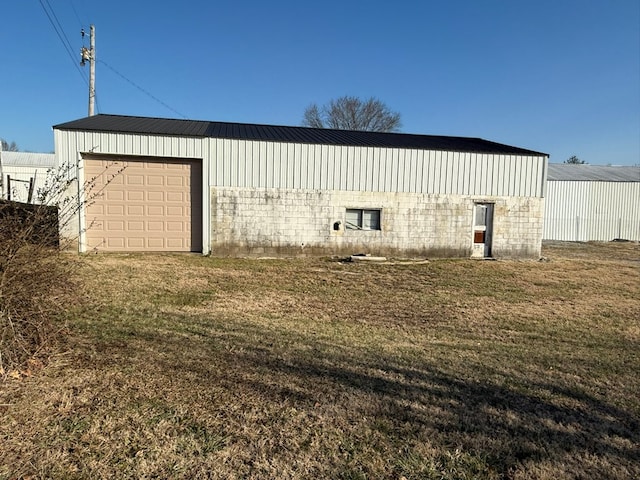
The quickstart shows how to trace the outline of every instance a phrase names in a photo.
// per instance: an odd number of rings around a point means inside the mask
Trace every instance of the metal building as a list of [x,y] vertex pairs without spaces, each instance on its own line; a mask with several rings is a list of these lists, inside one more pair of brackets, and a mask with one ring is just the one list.
[[540,254],[547,154],[474,138],[348,131],[294,127],[104,115],[98,115],[54,126],[57,162],[77,164],[80,185],[92,184],[93,189],[79,188],[79,200],[84,206],[79,215],[80,250],[189,251],[227,255],[372,253],[394,255],[433,255],[495,257],[536,257]]
[[603,166],[560,164],[549,164],[543,238],[547,240],[576,241],[610,241],[616,239],[640,241],[640,167],[622,166]]
[[0,154],[0,183],[2,184],[1,195],[3,199],[29,203],[34,203],[38,201],[38,193],[45,185],[48,176],[55,168],[55,154],[24,152],[2,151]]

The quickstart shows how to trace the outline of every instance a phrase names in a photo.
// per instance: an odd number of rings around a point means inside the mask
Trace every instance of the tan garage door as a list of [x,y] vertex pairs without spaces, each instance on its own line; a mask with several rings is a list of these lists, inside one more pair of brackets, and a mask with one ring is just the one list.
[[87,157],[84,161],[87,186],[86,229],[86,239],[87,250],[110,251],[202,251],[202,189],[201,162],[192,160],[126,157],[120,158],[107,158]]

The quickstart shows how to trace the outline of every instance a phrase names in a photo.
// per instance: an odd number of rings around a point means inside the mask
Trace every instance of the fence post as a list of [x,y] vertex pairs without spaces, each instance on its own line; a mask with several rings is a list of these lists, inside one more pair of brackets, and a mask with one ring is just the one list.
[[29,182],[29,186],[27,203],[32,203],[33,192],[34,190],[34,178],[30,178]]

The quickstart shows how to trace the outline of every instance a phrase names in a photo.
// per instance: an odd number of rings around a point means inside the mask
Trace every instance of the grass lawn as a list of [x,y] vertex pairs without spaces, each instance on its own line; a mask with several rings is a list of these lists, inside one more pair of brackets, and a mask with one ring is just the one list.
[[80,257],[79,273],[86,285],[86,305],[69,315],[66,345],[42,367],[0,382],[0,478],[189,478],[476,479],[640,478],[640,247],[635,243],[557,244],[544,246],[545,261],[434,260],[423,263],[343,263],[328,259],[221,259],[187,255],[97,255]]

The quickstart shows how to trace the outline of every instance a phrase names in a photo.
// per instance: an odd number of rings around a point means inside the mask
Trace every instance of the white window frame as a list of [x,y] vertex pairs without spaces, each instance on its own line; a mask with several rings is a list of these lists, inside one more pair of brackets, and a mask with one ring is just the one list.
[[[382,208],[347,208],[345,214],[345,229],[348,230],[373,231],[380,231],[381,229]],[[376,221],[367,223],[365,219],[367,214],[371,214],[372,212]],[[354,212],[358,217],[355,223],[348,221],[350,212],[353,216]],[[370,224],[375,223],[372,228]]]

